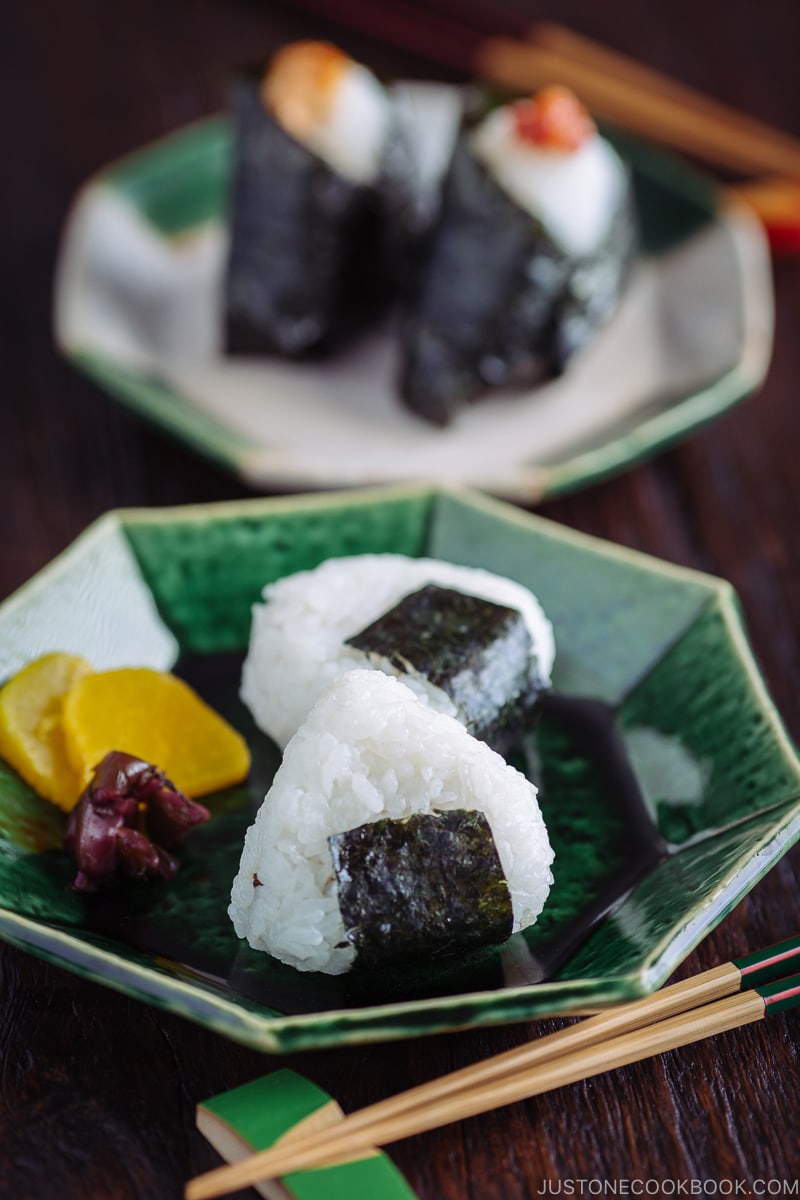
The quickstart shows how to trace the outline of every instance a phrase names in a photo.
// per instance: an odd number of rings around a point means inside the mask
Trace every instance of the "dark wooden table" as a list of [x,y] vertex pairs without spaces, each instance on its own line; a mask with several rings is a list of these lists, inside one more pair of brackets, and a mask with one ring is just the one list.
[[[0,595],[9,594],[108,507],[217,500],[247,494],[239,484],[139,422],[58,359],[51,336],[51,274],[59,231],[73,193],[89,174],[114,158],[221,106],[225,69],[301,34],[337,35],[337,27],[263,0],[143,0],[116,5],[99,0],[34,1],[6,7],[0,39],[0,265],[0,513]],[[797,1194],[799,1168],[798,1016],[791,1014],[484,1117],[397,1144],[392,1154],[422,1199],[525,1200],[551,1190],[579,1195],[648,1180],[648,1194],[749,1194]],[[0,951],[0,1195],[27,1198],[178,1197],[187,1178],[217,1160],[194,1128],[194,1102],[265,1073],[280,1064],[188,1023],[4,947]],[[800,409],[800,259],[775,262],[777,327],[773,365],[761,393],[649,464],[541,509],[548,517],[670,560],[724,575],[738,588],[756,654],[792,736],[800,737]],[[800,11],[791,1],[655,0],[648,4],[565,0],[528,6],[531,16],[556,17],[800,136],[800,92],[796,86]],[[351,1108],[523,1041],[531,1031],[511,1026],[391,1045],[314,1053],[289,1061]],[[800,851],[791,852],[683,965],[684,975],[797,931]],[[384,72],[431,75],[426,59],[349,34],[345,46]]]

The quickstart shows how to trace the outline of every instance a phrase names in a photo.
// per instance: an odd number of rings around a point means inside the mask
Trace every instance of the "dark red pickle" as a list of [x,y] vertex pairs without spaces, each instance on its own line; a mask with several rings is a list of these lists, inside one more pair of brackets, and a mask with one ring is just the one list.
[[168,851],[193,827],[210,819],[210,811],[175,788],[158,767],[123,752],[112,751],[102,760],[69,818],[63,841],[66,849],[76,861],[77,872],[73,885],[74,890],[92,892],[122,876],[141,881],[172,878],[178,868],[178,862]]

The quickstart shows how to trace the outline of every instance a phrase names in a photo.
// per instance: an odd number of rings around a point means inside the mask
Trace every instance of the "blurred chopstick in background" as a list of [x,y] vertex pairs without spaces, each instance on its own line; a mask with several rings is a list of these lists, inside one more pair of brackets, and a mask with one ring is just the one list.
[[[530,91],[555,82],[571,87],[598,118],[724,169],[755,178],[753,182],[729,185],[726,192],[753,208],[767,228],[774,250],[800,250],[800,140],[719,102],[635,60],[554,23],[541,23],[528,28],[516,14],[499,12],[480,0],[439,0],[435,9],[404,0],[378,6],[370,0],[337,0],[335,22],[386,43],[424,56],[446,68],[454,69],[515,90]],[[297,0],[299,7],[331,20],[332,11],[325,0]]]

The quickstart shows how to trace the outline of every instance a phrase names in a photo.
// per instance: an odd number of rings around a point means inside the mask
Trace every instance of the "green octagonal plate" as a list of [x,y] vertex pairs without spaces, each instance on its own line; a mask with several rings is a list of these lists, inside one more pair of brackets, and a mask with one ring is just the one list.
[[[129,663],[175,668],[242,729],[253,747],[253,772],[248,784],[209,798],[213,820],[187,837],[175,881],[88,897],[70,891],[71,867],[60,846],[63,815],[32,793],[10,768],[0,763],[0,936],[42,957],[263,1050],[281,1052],[575,1012],[643,995],[659,985],[800,835],[800,765],[752,660],[730,585],[586,537],[473,493],[417,487],[186,508],[111,512],[0,608],[0,679],[34,656],[56,648],[81,653],[99,668]],[[553,693],[518,760],[537,782],[556,854],[554,889],[538,924],[503,947],[382,972],[358,971],[339,977],[301,974],[251,950],[236,939],[225,912],[243,836],[279,761],[279,751],[255,730],[237,698],[238,674],[249,631],[250,608],[266,582],[336,555],[388,551],[437,557],[506,574],[536,591],[554,623],[558,648]]]

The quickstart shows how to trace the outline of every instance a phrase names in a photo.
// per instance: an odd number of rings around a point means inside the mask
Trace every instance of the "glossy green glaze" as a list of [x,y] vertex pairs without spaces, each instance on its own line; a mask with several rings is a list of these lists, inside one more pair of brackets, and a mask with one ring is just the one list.
[[429,495],[406,493],[400,501],[389,491],[384,498],[351,505],[306,498],[229,506],[221,509],[200,507],[176,510],[169,520],[157,512],[151,520],[143,514],[122,522],[162,618],[178,639],[183,652],[214,652],[243,650],[249,637],[250,609],[265,585],[276,578],[318,565],[326,558],[357,553],[393,551],[413,556],[423,554],[432,501]]
[[[47,617],[63,609],[59,635],[99,667],[121,661],[171,664],[246,734],[255,760],[249,784],[209,798],[214,820],[186,837],[177,879],[148,888],[124,886],[101,901],[68,891],[72,868],[59,847],[61,815],[34,796],[7,767],[0,775],[0,935],[42,956],[262,1049],[282,1052],[568,1012],[634,997],[655,988],[800,835],[800,766],[755,668],[729,585],[605,544],[474,494],[421,487],[110,514],[0,609],[0,677],[18,668],[21,644],[26,658],[54,647]],[[535,589],[553,621],[558,648],[553,691],[516,761],[541,787],[541,801],[556,852],[554,891],[536,927],[500,948],[477,949],[461,957],[333,977],[298,973],[237,941],[225,912],[245,830],[280,760],[278,749],[256,731],[237,697],[241,655],[247,641],[250,607],[265,582],[330,557],[368,551],[426,554],[503,573]],[[117,638],[94,631],[125,630],[129,653]]]
[[232,158],[232,141],[227,119],[216,117],[192,124],[173,136],[160,141],[143,153],[132,154],[115,164],[103,176],[105,183],[123,194],[159,231],[169,236],[178,235],[216,218],[225,205]]

